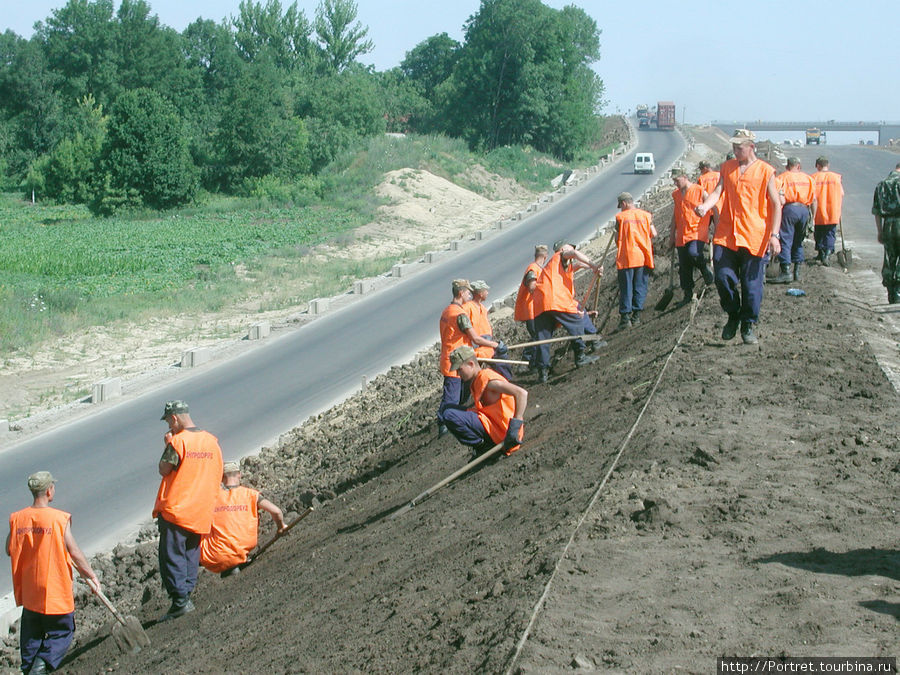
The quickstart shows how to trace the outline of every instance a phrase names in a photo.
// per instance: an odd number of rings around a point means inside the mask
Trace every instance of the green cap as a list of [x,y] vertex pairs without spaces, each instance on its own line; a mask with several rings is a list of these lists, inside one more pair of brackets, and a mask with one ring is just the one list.
[[232,473],[236,473],[240,472],[240,466],[239,462],[235,461],[230,461],[223,464],[223,473],[226,474]]
[[473,291],[486,290],[490,289],[489,285],[483,280],[478,280],[470,282],[470,286]]
[[566,239],[560,239],[554,242],[553,247],[554,252],[558,252],[563,246],[570,245],[575,246],[571,242]]
[[623,192],[618,195],[617,199],[617,203],[620,204],[628,202],[633,202],[634,200],[632,195],[628,192]]
[[454,371],[458,370],[460,366],[471,359],[475,358],[475,350],[470,346],[464,345],[457,348],[450,353],[450,370]]
[[461,290],[465,289],[472,290],[469,281],[465,279],[456,279],[452,281],[451,287],[452,293],[454,296],[458,295]]
[[829,162],[828,158],[825,156],[819,156],[816,160],[816,165],[819,166],[826,166],[830,163]]
[[187,403],[181,400],[172,400],[165,403],[164,412],[160,420],[165,421],[170,415],[186,414],[190,411]]
[[679,177],[684,176],[686,175],[684,170],[680,168],[673,168],[671,171],[671,176],[673,179]]
[[49,471],[39,471],[30,475],[27,480],[28,489],[35,493],[39,493],[43,492],[50,487],[50,485],[57,482]]
[[698,165],[698,168],[702,170],[703,169],[710,168],[710,164],[709,161],[705,160],[701,160]]

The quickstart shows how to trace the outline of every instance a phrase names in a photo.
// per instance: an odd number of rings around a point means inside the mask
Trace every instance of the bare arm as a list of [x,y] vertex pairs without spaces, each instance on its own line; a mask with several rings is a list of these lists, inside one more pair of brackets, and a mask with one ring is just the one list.
[[473,327],[469,327],[465,332],[473,345],[495,348],[499,345],[494,341],[488,340],[478,335]]
[[286,527],[281,509],[269,500],[261,497],[258,502],[258,508],[266,512],[271,516],[277,527],[278,532],[280,533],[284,531]]
[[77,544],[71,530],[71,520],[66,526],[64,539],[67,551],[72,559],[75,566],[81,576],[86,580],[93,581],[97,588],[99,588],[99,580],[90,565],[83,553]]
[[782,208],[781,199],[777,187],[774,175],[770,177],[767,186],[767,192],[768,202],[770,207],[768,211],[768,221],[769,245],[773,255],[777,255],[781,249],[779,235],[781,220]]
[[505,380],[493,379],[486,385],[485,389],[494,391],[499,393],[513,395],[515,402],[514,418],[522,419],[527,406],[528,393],[525,389]]
[[723,189],[723,178],[721,177],[716,187],[695,210],[698,215],[703,216],[716,205]]
[[568,259],[574,259],[582,263],[586,267],[591,269],[598,274],[602,274],[602,266],[595,265],[586,255],[576,249],[572,248],[563,252],[561,257]]

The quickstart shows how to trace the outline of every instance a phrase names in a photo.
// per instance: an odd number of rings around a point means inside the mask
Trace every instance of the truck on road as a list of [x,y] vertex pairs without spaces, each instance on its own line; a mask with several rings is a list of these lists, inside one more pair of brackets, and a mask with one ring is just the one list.
[[673,130],[675,127],[675,120],[676,112],[674,102],[668,101],[660,101],[657,105],[657,116],[656,121],[657,129]]
[[820,129],[816,128],[810,128],[806,130],[806,145],[814,144],[819,145],[823,143],[825,135]]
[[643,129],[650,127],[650,111],[647,105],[639,104],[636,109],[636,114],[639,124],[639,128]]

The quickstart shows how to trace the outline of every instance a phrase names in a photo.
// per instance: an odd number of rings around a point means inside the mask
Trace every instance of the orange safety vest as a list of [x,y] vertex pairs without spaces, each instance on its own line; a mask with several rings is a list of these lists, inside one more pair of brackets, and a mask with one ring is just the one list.
[[[699,175],[697,182],[707,195],[712,194],[718,185],[720,178],[720,173],[717,171],[709,171]],[[708,231],[712,216],[711,211],[701,218],[701,225],[707,233],[708,239]],[[724,190],[715,205],[720,213],[724,202]]]
[[[486,406],[482,401],[482,397],[489,382],[493,380],[508,381],[503,376],[491,369],[486,368],[479,371],[471,383],[471,391],[475,404],[473,408],[491,439],[495,443],[503,442],[509,426],[509,421],[513,418],[515,411],[515,398],[509,394],[500,394],[498,400]],[[507,455],[516,450],[521,446],[516,446],[507,452]]]
[[[492,340],[492,327],[488,318],[488,309],[480,302],[476,300],[472,300],[463,305],[475,331],[476,335],[483,337],[486,336]],[[486,346],[474,346],[477,357],[490,358],[493,356],[493,348]]]
[[70,514],[51,507],[28,507],[9,515],[10,531],[9,548],[16,605],[40,614],[57,615],[75,612],[72,577],[72,561],[65,543],[65,531],[71,519]]
[[843,191],[841,178],[840,174],[826,169],[815,173],[811,176],[815,184],[815,194],[817,201],[817,209],[814,221],[814,225],[829,225],[836,224],[841,220]]
[[517,321],[524,321],[531,320],[535,318],[532,293],[525,284],[525,278],[529,272],[533,272],[536,279],[540,277],[542,267],[536,262],[532,262],[527,267],[518,291],[514,312],[514,319]]
[[154,517],[161,516],[168,522],[194,533],[205,534],[210,531],[214,504],[221,482],[223,467],[222,454],[216,437],[205,431],[197,429],[184,429],[172,437],[171,444],[181,460],[179,465],[161,480],[153,512]]
[[618,250],[616,260],[617,269],[623,269],[641,267],[654,268],[652,245],[652,235],[651,230],[652,216],[649,212],[636,208],[630,208],[616,214],[615,218],[617,223],[618,234],[617,243]]
[[769,179],[775,175],[775,169],[763,160],[757,159],[745,168],[745,172],[741,174],[739,160],[728,160],[722,164],[721,169],[725,199],[719,223],[714,236],[714,243],[736,251],[743,246],[754,256],[761,257],[765,254],[770,232],[767,224],[768,202],[767,186]]
[[674,204],[675,236],[675,245],[680,248],[689,242],[697,240],[706,242],[708,238],[708,222],[704,226],[701,217],[693,210],[703,202],[703,188],[697,184],[690,184],[686,189],[684,195],[680,189],[675,189],[672,193]]
[[446,377],[459,377],[455,371],[450,371],[450,362],[449,355],[455,349],[468,343],[467,335],[459,329],[457,320],[460,314],[467,314],[464,306],[452,303],[444,309],[440,317],[439,326],[441,342],[441,351],[439,361],[440,372]]
[[237,486],[229,488],[222,486],[216,499],[213,511],[213,520],[210,532],[202,537],[200,547],[200,562],[203,567],[215,573],[220,573],[243,563],[247,560],[248,554],[256,545],[258,540],[258,511],[259,491],[243,486]]
[[812,177],[801,171],[786,171],[778,176],[786,203],[800,203],[810,206],[815,196],[815,184]]
[[579,313],[578,304],[574,294],[574,268],[572,264],[566,264],[560,252],[556,252],[550,259],[541,271],[533,296],[533,308],[535,317],[546,311],[556,311],[566,313]]

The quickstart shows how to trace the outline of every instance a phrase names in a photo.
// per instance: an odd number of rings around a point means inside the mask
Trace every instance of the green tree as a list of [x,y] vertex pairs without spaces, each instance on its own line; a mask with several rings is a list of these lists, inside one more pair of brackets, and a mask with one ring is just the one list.
[[445,32],[428,38],[406,53],[405,57],[401,63],[400,68],[405,77],[420,87],[423,96],[431,101],[438,86],[449,78],[458,59],[461,47],[460,43],[453,39]]
[[323,0],[316,9],[315,24],[315,31],[323,61],[334,71],[341,72],[353,63],[357,57],[370,52],[374,46],[373,42],[366,38],[369,29],[356,20],[358,12],[356,3],[351,0]]
[[239,6],[239,14],[231,20],[235,30],[234,39],[239,53],[246,62],[254,62],[265,50],[280,69],[291,70],[307,62],[312,52],[312,44],[310,39],[311,27],[303,12],[297,9],[296,1],[283,12],[279,0],[268,0],[265,5],[247,0],[242,0]]
[[91,199],[91,186],[95,165],[98,159],[106,133],[107,118],[103,115],[102,107],[96,105],[92,97],[86,96],[81,100],[76,108],[66,119],[64,124],[65,136],[46,157],[42,170],[44,180],[43,195],[61,203],[85,203]]
[[91,208],[94,212],[108,214],[124,206],[145,205],[159,210],[190,202],[197,190],[197,171],[188,152],[188,142],[183,132],[183,124],[174,106],[151,89],[138,89],[121,94],[110,111],[107,134],[98,163],[99,167]]

